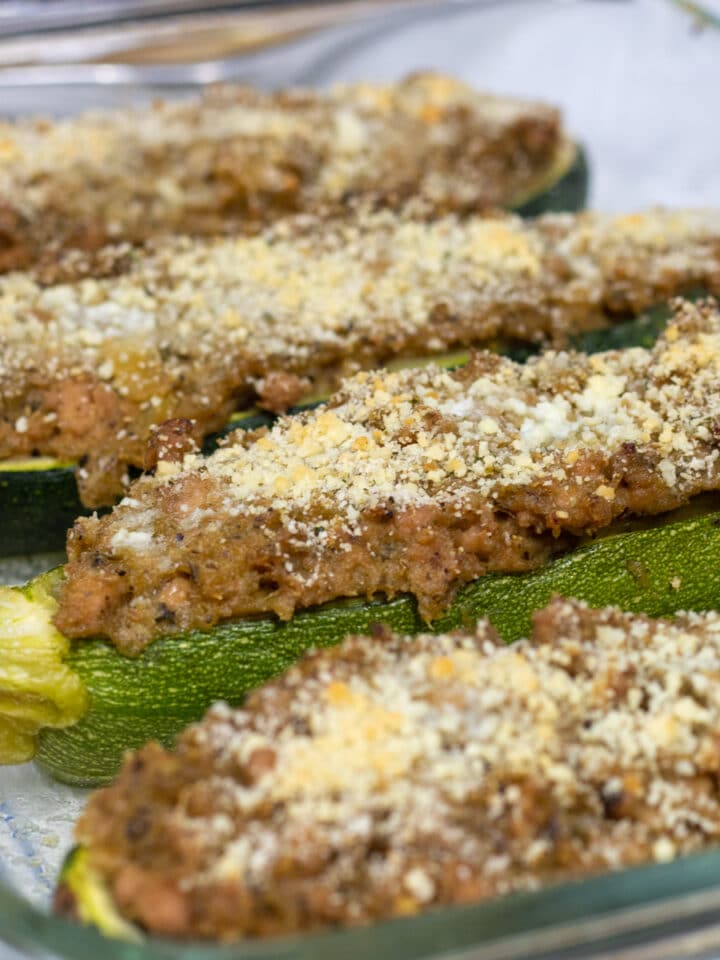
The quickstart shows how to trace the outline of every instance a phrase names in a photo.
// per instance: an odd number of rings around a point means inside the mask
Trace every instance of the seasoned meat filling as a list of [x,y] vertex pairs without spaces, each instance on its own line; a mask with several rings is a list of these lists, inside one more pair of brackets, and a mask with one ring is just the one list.
[[252,696],[242,711],[219,704],[181,736],[172,753],[153,744],[128,757],[116,783],[92,796],[76,833],[123,915],[154,933],[183,937],[228,939],[289,933],[408,915],[439,905],[466,903],[563,880],[697,851],[719,842],[720,614],[681,614],[671,623],[558,599],[537,614],[531,639],[503,647],[486,621],[473,634],[400,638],[380,629],[374,638],[349,638],[339,647],[310,656]]
[[344,375],[403,357],[418,357],[500,339],[559,342],[567,332],[604,323],[610,313],[639,309],[699,283],[720,293],[720,218],[716,212],[654,212],[633,216],[548,216],[528,225],[516,218],[446,218],[430,223],[388,213],[367,214],[319,227],[316,219],[299,219],[254,238],[167,242],[114,278],[43,287],[26,274],[9,274],[0,283],[0,458],[41,454],[79,460],[78,481],[83,502],[90,507],[111,503],[122,490],[128,467],[142,467],[150,428],[169,418],[195,419],[198,436],[219,428],[235,408],[256,398],[270,410],[280,411],[312,390],[335,389]]
[[208,457],[194,454],[158,461],[155,475],[141,478],[112,514],[77,521],[68,541],[69,560],[56,623],[68,637],[107,635],[125,652],[137,653],[157,634],[210,625],[221,619],[270,611],[289,619],[295,609],[341,597],[410,592],[417,597],[422,615],[430,619],[446,608],[458,586],[491,571],[519,571],[535,567],[579,536],[599,530],[623,514],[656,514],[679,505],[696,493],[720,488],[717,424],[720,413],[720,315],[713,303],[696,306],[680,301],[674,320],[652,350],[636,348],[597,354],[550,353],[521,365],[489,353],[478,353],[468,367],[450,374],[431,365],[425,369],[355,375],[325,407],[279,421],[272,429],[231,443]]
[[136,243],[157,235],[208,235],[253,230],[295,211],[319,213],[347,208],[360,198],[395,209],[412,197],[429,212],[469,211],[514,204],[542,186],[567,146],[558,111],[549,106],[482,94],[444,75],[416,74],[392,85],[355,84],[322,94],[301,89],[267,93],[240,87],[213,88],[198,100],[155,104],[139,109],[94,113],[53,123],[43,120],[0,123],[0,272],[34,266],[51,269],[59,254],[76,251],[62,265],[75,275],[101,268],[94,253],[107,241]]

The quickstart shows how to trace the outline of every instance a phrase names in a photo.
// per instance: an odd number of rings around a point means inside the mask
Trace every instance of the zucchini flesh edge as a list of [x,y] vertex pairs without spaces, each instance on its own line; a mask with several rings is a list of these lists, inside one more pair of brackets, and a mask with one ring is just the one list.
[[[52,625],[54,594],[63,572],[59,568],[22,588],[0,588],[0,602],[10,608],[17,603],[24,637],[44,650],[54,644],[52,655],[34,656],[31,646],[24,667],[27,677],[21,685],[5,665],[19,629],[0,619],[0,720],[8,729],[0,747],[0,763],[29,758],[34,746],[38,763],[55,778],[76,785],[98,785],[115,776],[125,750],[136,748],[153,739],[169,745],[187,724],[200,718],[210,703],[221,699],[237,706],[249,691],[282,672],[312,647],[333,646],[350,633],[367,633],[380,621],[399,633],[413,634],[426,629],[443,632],[472,625],[480,618],[488,616],[507,643],[529,634],[533,611],[544,606],[554,594],[576,597],[598,608],[611,604],[626,610],[664,617],[678,610],[720,609],[720,500],[710,495],[693,504],[694,516],[681,512],[599,537],[527,574],[489,574],[462,588],[445,614],[428,626],[422,621],[411,597],[342,600],[299,612],[287,623],[268,616],[226,621],[207,631],[197,630],[159,637],[137,658],[123,657],[109,642],[99,639],[68,642]],[[33,694],[37,688],[53,707],[39,717]],[[69,683],[73,695],[63,695]],[[24,602],[31,597],[29,614]]]
[[534,186],[515,196],[507,206],[509,210],[523,217],[531,217],[554,212],[577,212],[586,206],[590,176],[590,166],[586,152],[581,145],[564,138],[548,171],[540,176]]
[[56,913],[95,927],[103,934],[109,937],[138,943],[142,938],[139,930],[123,918],[114,903],[111,895],[100,875],[89,865],[87,851],[82,847],[76,846],[67,854],[61,867],[54,899],[54,908]]

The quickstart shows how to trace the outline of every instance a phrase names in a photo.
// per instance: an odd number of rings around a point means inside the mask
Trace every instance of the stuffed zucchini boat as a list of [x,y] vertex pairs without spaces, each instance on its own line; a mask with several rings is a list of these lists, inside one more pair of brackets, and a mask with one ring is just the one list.
[[506,648],[487,619],[461,633],[401,637],[382,627],[371,637],[349,637],[336,649],[314,653],[251,696],[241,711],[220,703],[181,735],[172,752],[154,743],[127,757],[116,783],[92,795],[75,831],[79,844],[61,873],[55,909],[121,937],[155,934],[181,939],[232,941],[249,937],[280,936],[418,914],[432,907],[468,903],[647,862],[664,862],[717,845],[720,838],[719,746],[720,613],[683,613],[668,622],[611,609],[593,610],[575,600],[557,598],[535,614],[529,638]]
[[0,237],[0,272],[38,266],[44,278],[106,269],[103,254],[96,254],[106,243],[138,243],[160,235],[216,235],[252,231],[295,212],[326,214],[346,210],[360,201],[395,210],[411,200],[429,214],[527,207],[535,212],[581,209],[587,192],[587,171],[581,154],[564,131],[559,110],[545,104],[488,95],[441,74],[418,73],[390,85],[359,83],[322,92],[298,89],[269,92],[231,85],[209,89],[199,98],[91,113],[54,122],[34,119],[0,123],[0,209],[3,215]]
[[[0,286],[3,362],[0,390],[0,455],[8,469],[0,471],[0,505],[8,519],[1,532],[0,552],[51,549],[71,517],[84,511],[72,492],[75,481],[85,508],[110,505],[144,462],[147,441],[159,424],[170,418],[190,419],[195,440],[223,427],[236,409],[255,400],[273,412],[286,409],[310,392],[325,392],[354,370],[440,354],[480,344],[562,342],[572,335],[625,318],[690,287],[720,290],[720,221],[716,212],[659,212],[623,217],[592,215],[545,217],[528,224],[515,218],[444,218],[430,223],[389,213],[365,214],[318,228],[317,220],[296,220],[255,238],[165,242],[114,278],[43,287],[26,274],[10,274]],[[75,460],[74,477],[63,464]]]
[[[249,689],[283,668],[309,646],[336,644],[347,632],[368,630],[378,620],[409,633],[427,622],[438,631],[492,613],[507,640],[523,635],[529,613],[558,589],[597,603],[621,602],[629,608],[663,614],[682,607],[713,608],[717,594],[714,559],[718,536],[713,515],[607,538],[576,550],[588,536],[610,530],[619,519],[663,515],[720,486],[720,317],[714,304],[680,303],[667,330],[651,349],[633,348],[592,355],[551,352],[522,364],[483,352],[452,373],[435,367],[357,374],[323,407],[277,421],[269,431],[237,432],[211,456],[179,453],[175,443],[159,451],[155,474],[144,476],[110,515],[78,520],[68,540],[69,562],[57,579],[3,592],[7,668],[0,676],[8,758],[30,756],[38,729],[52,724],[34,716],[57,682],[78,684],[72,705],[40,737],[40,759],[57,775],[71,781],[96,781],[113,774],[122,749],[154,736],[168,739],[215,698],[237,701]],[[29,639],[35,632],[45,654],[35,653]]]

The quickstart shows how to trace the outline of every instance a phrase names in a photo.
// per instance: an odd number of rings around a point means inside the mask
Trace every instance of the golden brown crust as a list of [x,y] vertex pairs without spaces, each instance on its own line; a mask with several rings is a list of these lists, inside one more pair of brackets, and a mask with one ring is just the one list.
[[429,620],[445,609],[459,586],[490,571],[514,572],[538,566],[577,537],[599,530],[624,513],[655,514],[674,508],[699,492],[718,489],[720,453],[714,423],[720,412],[720,315],[713,304],[698,306],[679,304],[675,320],[651,351],[639,348],[594,355],[548,353],[521,366],[491,353],[479,353],[468,367],[451,374],[434,368],[357,375],[323,408],[281,420],[269,431],[226,446],[209,457],[189,456],[180,464],[161,461],[155,477],[138,480],[127,498],[106,517],[77,521],[68,543],[69,560],[56,624],[68,636],[108,635],[124,652],[137,653],[157,634],[208,626],[222,619],[270,611],[289,619],[294,610],[341,597],[408,592],[417,596],[421,613]]
[[404,357],[418,357],[500,339],[561,342],[568,332],[602,324],[618,311],[639,309],[697,284],[720,292],[720,220],[715,212],[652,212],[632,217],[550,216],[527,225],[517,218],[446,218],[429,223],[404,215],[368,213],[319,225],[313,217],[294,220],[252,239],[165,242],[114,277],[43,287],[26,274],[8,274],[0,283],[0,457],[38,454],[80,459],[79,486],[85,505],[107,505],[121,490],[129,467],[141,468],[150,428],[168,418],[194,418],[200,436],[222,427],[232,410],[258,397],[265,408],[281,410],[310,390],[335,389],[344,375]]
[[682,614],[672,623],[557,599],[536,615],[532,639],[504,648],[486,622],[473,635],[398,637],[380,629],[373,638],[349,638],[338,648],[310,655],[279,679],[253,694],[242,711],[218,705],[181,736],[173,753],[152,744],[127,759],[116,784],[93,795],[76,833],[124,916],[157,934],[222,939],[283,934],[412,914],[437,905],[471,902],[539,885],[700,850],[720,840],[719,741],[720,615]]
[[0,123],[0,272],[40,265],[46,270],[73,250],[75,272],[93,272],[96,252],[108,241],[137,243],[158,235],[207,235],[253,231],[294,211],[321,213],[346,209],[359,198],[394,209],[413,197],[434,214],[509,205],[549,173],[564,138],[558,112],[551,107],[481,94],[448,77],[429,73],[413,75],[393,85],[356,84],[321,94],[301,90],[266,93],[242,87],[212,88],[200,99],[171,103],[157,102],[145,108],[96,113],[53,123],[40,120]]

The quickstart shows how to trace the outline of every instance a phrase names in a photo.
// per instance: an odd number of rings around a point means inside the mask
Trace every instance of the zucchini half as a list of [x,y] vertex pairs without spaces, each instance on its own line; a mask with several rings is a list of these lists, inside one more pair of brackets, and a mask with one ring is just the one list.
[[[697,499],[692,507],[600,537],[528,574],[488,574],[463,588],[445,614],[429,626],[422,622],[412,597],[343,600],[300,612],[287,622],[266,616],[224,622],[207,631],[191,631],[158,638],[137,658],[127,658],[102,639],[68,641],[52,626],[56,591],[63,575],[60,567],[20,588],[0,588],[4,616],[0,617],[0,723],[6,727],[0,746],[0,763],[30,759],[34,748],[39,765],[56,778],[74,785],[98,785],[114,777],[124,752],[156,739],[170,746],[176,734],[217,699],[238,705],[248,691],[283,671],[310,648],[334,645],[351,633],[369,633],[376,622],[386,623],[396,632],[410,634],[426,629],[444,632],[471,624],[487,615],[508,643],[529,634],[533,611],[545,605],[554,594],[576,597],[598,608],[611,603],[625,609],[663,617],[680,609],[701,611],[720,607],[720,503],[714,495]],[[73,682],[73,697],[64,693]],[[16,643],[20,631],[25,643]]]

